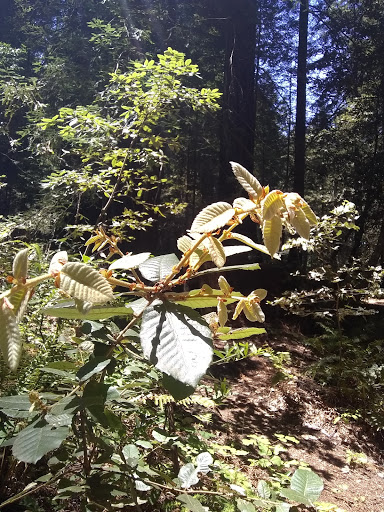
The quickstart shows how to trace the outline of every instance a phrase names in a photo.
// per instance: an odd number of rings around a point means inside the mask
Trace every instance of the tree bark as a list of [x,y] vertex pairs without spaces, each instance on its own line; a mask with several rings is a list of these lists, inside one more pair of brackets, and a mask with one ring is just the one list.
[[301,0],[300,4],[299,25],[298,63],[297,68],[297,91],[296,114],[295,143],[294,184],[293,185],[294,191],[304,197],[305,185],[305,177],[306,157],[305,159],[306,147],[305,141],[306,133],[306,92],[307,70],[308,23],[309,0]]
[[223,105],[221,122],[220,145],[220,171],[218,192],[221,200],[232,194],[232,179],[228,161],[235,161],[252,171],[254,160],[255,113],[255,61],[256,39],[257,4],[256,0],[218,0],[216,4],[225,24],[225,55]]

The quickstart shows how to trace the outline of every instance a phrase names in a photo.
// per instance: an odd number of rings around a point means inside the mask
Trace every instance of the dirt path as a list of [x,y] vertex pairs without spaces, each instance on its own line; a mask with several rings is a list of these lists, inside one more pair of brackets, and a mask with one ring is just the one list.
[[[281,341],[267,340],[277,350],[289,351],[294,354],[290,378],[276,385],[272,384],[277,371],[266,357],[253,358],[239,362],[226,368],[231,387],[231,394],[222,405],[217,421],[223,426],[219,434],[220,441],[224,444],[239,441],[249,434],[263,434],[276,443],[275,433],[294,436],[300,444],[292,444],[285,455],[289,460],[294,459],[305,462],[324,479],[324,490],[321,496],[321,501],[333,503],[347,512],[384,512],[384,453],[380,450],[378,435],[354,424],[337,421],[338,416],[334,402],[338,398],[327,393],[312,380],[302,376],[303,367],[306,357],[305,348],[288,340]],[[367,461],[363,463],[347,464],[348,450],[367,455]],[[253,467],[248,469],[251,478],[256,484],[258,479],[265,477],[262,469]]]

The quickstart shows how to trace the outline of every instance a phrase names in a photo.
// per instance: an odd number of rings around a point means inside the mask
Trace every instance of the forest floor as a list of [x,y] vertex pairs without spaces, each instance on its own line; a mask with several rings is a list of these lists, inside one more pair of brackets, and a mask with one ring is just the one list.
[[[300,336],[287,334],[265,339],[266,343],[276,351],[288,351],[291,355],[291,362],[285,367],[290,377],[274,385],[276,370],[267,357],[254,357],[226,365],[225,372],[232,391],[220,407],[216,419],[218,443],[231,445],[251,434],[265,435],[274,444],[277,440],[275,434],[294,436],[300,443],[290,445],[287,452],[280,456],[290,460],[294,459],[307,463],[324,481],[324,489],[319,500],[339,506],[333,510],[351,512],[384,512],[384,436],[362,425],[341,420],[337,408],[341,404],[338,391],[323,387],[307,376],[306,371],[313,360],[310,349],[300,343]],[[241,467],[256,486],[259,479],[268,479],[268,475],[262,468],[249,466]],[[348,449],[355,454],[366,454],[366,462],[348,461]]]

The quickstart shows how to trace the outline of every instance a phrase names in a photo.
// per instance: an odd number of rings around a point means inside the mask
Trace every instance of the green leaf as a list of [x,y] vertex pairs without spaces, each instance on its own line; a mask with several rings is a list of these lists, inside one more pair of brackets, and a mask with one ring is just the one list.
[[229,246],[225,246],[224,249],[224,253],[226,257],[230,257],[230,256],[243,253],[248,252],[252,250],[252,248],[244,246],[236,245],[231,245]]
[[75,263],[67,263],[61,267],[59,288],[72,297],[79,300],[93,304],[101,304],[113,299],[113,292],[111,286],[105,278],[94,269],[83,263],[73,262]]
[[137,447],[134,444],[130,444],[123,447],[122,452],[126,461],[127,464],[131,467],[136,467],[139,461],[140,455],[140,453]]
[[291,217],[290,215],[290,222],[297,232],[302,238],[309,239],[310,235],[310,223],[304,213],[301,209],[297,209]]
[[258,483],[257,488],[258,495],[262,498],[266,499],[270,499],[271,495],[271,490],[268,484],[264,480],[260,480]]
[[[202,290],[191,290],[186,298],[182,300],[174,300],[173,302],[193,309],[197,309],[209,307],[216,307],[218,302],[217,297],[225,295],[221,290],[213,290],[211,289],[208,295],[202,294]],[[230,297],[226,297],[226,304],[230,304],[238,300]],[[242,294],[239,292],[231,292],[238,297],[242,297]]]
[[195,388],[191,386],[185,384],[181,382],[166,374],[163,375],[162,383],[164,387],[172,396],[176,401],[185,399],[186,398],[194,393]]
[[172,271],[175,266],[179,263],[179,260],[175,254],[169,254],[151,258],[142,264],[138,267],[140,272],[143,277],[149,281],[153,282],[157,282],[162,280],[168,276]]
[[249,171],[239,164],[234,162],[230,162],[233,172],[236,178],[240,184],[245,190],[249,195],[251,197],[255,199],[259,198],[261,196],[263,189],[259,182]]
[[6,415],[13,418],[27,418],[30,414],[29,409],[30,411],[31,403],[29,397],[29,395],[16,395],[12,396],[0,397],[0,411]]
[[238,498],[236,501],[237,507],[240,512],[256,512],[256,510],[253,504],[242,499]]
[[112,307],[110,306],[94,306],[86,313],[80,312],[73,301],[65,301],[53,306],[47,307],[42,310],[43,313],[48,316],[68,319],[97,320],[105,319],[117,316],[124,316],[131,315],[132,311],[129,307],[121,306]]
[[220,333],[217,334],[217,337],[222,340],[225,341],[225,340],[240,339],[246,338],[255,335],[263,334],[267,331],[263,328],[238,328],[240,329],[235,329],[224,334]]
[[303,494],[300,492],[290,489],[281,489],[280,491],[280,495],[289,500],[297,503],[302,504],[309,506],[312,506],[312,501]]
[[199,478],[197,475],[197,470],[192,463],[188,463],[180,468],[178,475],[178,479],[180,480],[182,488],[187,489],[196,484],[199,482]]
[[22,462],[34,464],[44,456],[51,451],[58,448],[64,440],[69,434],[69,429],[65,426],[56,428],[40,420],[27,427],[18,434],[13,445],[12,452],[14,457]]
[[304,495],[307,498],[312,501],[316,501],[319,497],[324,487],[323,480],[315,473],[309,469],[301,469],[296,470],[293,475],[291,480],[290,487],[293,490]]
[[187,509],[193,512],[206,512],[206,510],[199,501],[195,498],[187,494],[181,494],[183,495],[179,495],[177,499],[186,506]]
[[109,270],[122,269],[128,270],[130,269],[134,269],[138,267],[146,261],[148,260],[151,254],[150,252],[147,252],[134,255],[127,255],[120,258],[116,260],[109,266]]
[[208,466],[213,463],[213,459],[212,456],[209,452],[201,452],[196,458],[197,471],[206,474],[211,471],[211,468]]
[[0,304],[0,349],[7,364],[12,371],[16,371],[20,360],[22,349],[22,342],[16,318],[12,308],[3,300]]
[[244,235],[237,233],[231,233],[231,239],[235,239],[242,242],[248,246],[265,254],[269,255],[269,252],[265,245],[255,243],[252,239]]
[[257,263],[252,263],[254,264],[249,264],[237,265],[227,266],[220,268],[221,269],[217,268],[208,269],[198,272],[193,276],[196,277],[200,277],[200,276],[209,274],[213,273],[229,271],[242,270],[250,270],[248,271],[255,270],[259,270],[261,266]]
[[79,369],[76,375],[80,383],[84,382],[89,379],[93,375],[98,373],[105,369],[110,363],[112,359],[106,359],[102,357],[94,357],[87,362],[84,366]]
[[144,354],[158,369],[171,376],[183,383],[195,387],[200,379],[205,373],[211,361],[213,353],[212,346],[212,332],[201,316],[191,309],[168,302],[158,304],[149,306],[143,313],[140,338]]
[[20,251],[16,254],[16,255],[13,262],[13,271],[12,269],[13,277],[18,280],[27,278],[28,266],[28,257],[29,249],[24,249]]
[[190,231],[197,233],[208,233],[217,231],[220,228],[226,225],[235,214],[235,209],[228,203],[222,202],[218,202],[210,205],[202,210],[196,217],[193,222]]

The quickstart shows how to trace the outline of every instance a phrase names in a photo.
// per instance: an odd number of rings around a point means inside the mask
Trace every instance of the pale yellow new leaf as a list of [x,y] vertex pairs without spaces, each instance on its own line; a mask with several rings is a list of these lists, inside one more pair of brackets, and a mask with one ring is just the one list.
[[219,301],[217,305],[217,310],[219,325],[222,327],[224,327],[228,320],[228,313],[226,305],[223,301]]
[[4,299],[0,306],[0,348],[4,358],[9,368],[14,372],[17,368],[21,357],[22,345],[20,334],[15,315],[12,309]]
[[280,246],[280,242],[282,233],[282,222],[280,216],[276,216],[271,219],[264,221],[263,226],[263,237],[264,243],[268,250],[272,258],[276,252],[277,252]]
[[301,209],[298,209],[295,213],[295,214],[290,220],[291,225],[294,227],[297,232],[302,238],[309,239],[310,233],[310,223],[304,213]]
[[244,212],[251,212],[255,210],[257,206],[254,202],[249,199],[242,197],[240,198],[236,198],[233,203],[233,207],[241,210]]
[[215,265],[219,268],[223,267],[225,263],[226,258],[223,246],[220,241],[216,237],[211,236],[206,239],[206,246],[208,250],[210,257]]
[[191,238],[186,235],[184,235],[178,239],[177,242],[177,246],[180,251],[184,254],[186,252],[191,248],[193,244],[191,243],[193,242]]
[[230,295],[232,291],[232,287],[230,286],[228,282],[224,276],[220,275],[218,279],[218,283],[220,288],[224,295]]
[[285,209],[285,205],[283,201],[283,193],[278,190],[274,190],[269,192],[262,202],[262,216],[264,221],[272,219],[274,216],[279,215],[281,210]]
[[60,274],[60,280],[59,285],[62,290],[70,296],[75,299],[93,304],[102,304],[113,299],[113,292],[111,286],[105,278],[94,269],[85,264],[76,262],[74,263],[66,263],[62,268]]
[[235,213],[234,208],[229,203],[223,202],[218,202],[212,204],[205,208],[197,215],[192,224],[191,228],[191,232],[204,233],[214,232],[226,225],[231,220]]

